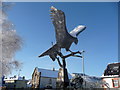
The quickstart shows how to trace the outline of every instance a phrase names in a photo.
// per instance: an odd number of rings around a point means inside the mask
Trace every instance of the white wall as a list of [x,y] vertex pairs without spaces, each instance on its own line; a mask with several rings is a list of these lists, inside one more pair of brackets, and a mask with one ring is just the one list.
[[[103,78],[103,82],[104,80],[107,84],[108,83],[109,88],[114,88],[113,85],[113,79],[118,79],[118,78]],[[119,88],[120,88],[120,83],[119,84],[118,82],[119,86],[118,84]],[[119,77],[119,83],[120,81],[120,79]],[[103,87],[108,88],[106,86]]]

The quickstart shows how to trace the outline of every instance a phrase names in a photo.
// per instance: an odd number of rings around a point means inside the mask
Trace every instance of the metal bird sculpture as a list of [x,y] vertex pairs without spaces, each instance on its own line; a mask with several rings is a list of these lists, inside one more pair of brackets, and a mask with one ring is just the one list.
[[77,36],[84,30],[85,30],[86,27],[82,25],[77,26],[76,28],[69,33],[68,32],[66,27],[65,16],[64,12],[55,8],[56,7],[51,6],[51,15],[53,24],[55,29],[56,39],[56,44],[54,45],[49,49],[40,55],[38,56],[41,57],[46,55],[50,55],[49,56],[54,62],[55,60],[56,59],[58,54],[61,50],[61,48],[67,49],[65,50],[68,51],[73,52],[69,49],[71,45],[74,41],[75,44],[79,43],[78,42]]

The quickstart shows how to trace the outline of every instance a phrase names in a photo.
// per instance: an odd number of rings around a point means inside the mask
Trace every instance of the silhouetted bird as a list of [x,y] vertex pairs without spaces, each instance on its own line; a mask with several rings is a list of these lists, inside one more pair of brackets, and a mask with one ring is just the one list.
[[49,55],[52,60],[54,61],[57,57],[58,52],[60,52],[61,48],[65,48],[67,50],[65,51],[69,51],[71,52],[69,48],[70,48],[71,44],[74,42],[76,45],[78,42],[77,36],[84,30],[85,30],[86,27],[82,25],[77,26],[76,28],[69,33],[68,32],[66,26],[65,19],[65,15],[63,11],[59,10],[52,6],[51,7],[51,15],[53,24],[55,28],[56,38],[56,44],[54,45],[49,49],[45,52],[40,55],[39,57],[46,56],[44,55]]

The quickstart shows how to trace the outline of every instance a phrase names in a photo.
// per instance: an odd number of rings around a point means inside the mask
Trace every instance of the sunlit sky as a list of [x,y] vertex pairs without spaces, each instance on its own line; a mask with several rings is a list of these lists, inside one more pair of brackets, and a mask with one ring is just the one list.
[[[67,27],[68,31],[70,31],[74,29],[77,25],[84,25],[88,28],[84,31],[78,36],[79,42],[77,45],[73,44],[72,45],[70,49],[73,51],[81,50],[85,50],[84,56],[85,58],[85,73],[92,76],[101,76],[108,63],[117,62],[118,60],[118,11],[117,2],[111,3],[99,3],[91,2],[87,3],[79,2],[75,3],[65,2],[58,3],[60,2],[53,3],[33,2],[17,2],[11,9],[8,13],[8,17],[12,22],[15,26],[15,28],[18,34],[22,37],[23,41],[23,46],[21,50],[17,52],[15,58],[24,64],[22,65],[21,69],[22,71],[20,72],[21,76],[26,76],[27,79],[31,79],[33,71],[35,67],[37,67],[47,69],[51,69],[54,67],[57,71],[59,68],[57,61],[53,62],[48,56],[44,57],[38,58],[38,56],[49,48],[51,47],[51,42],[56,42],[54,28],[50,18],[50,7],[53,6],[65,12],[66,18]],[[82,58],[71,57],[66,59],[68,71],[70,73],[82,73]],[[12,71],[14,72],[10,75],[18,75],[18,71]]]

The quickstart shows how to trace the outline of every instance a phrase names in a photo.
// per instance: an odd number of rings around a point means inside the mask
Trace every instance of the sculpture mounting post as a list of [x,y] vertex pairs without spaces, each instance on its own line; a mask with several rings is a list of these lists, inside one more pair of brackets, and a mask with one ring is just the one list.
[[64,87],[62,88],[67,88],[68,85],[69,87],[69,79],[67,70],[66,66],[66,62],[65,59],[71,56],[78,57],[82,58],[83,57],[75,54],[80,54],[82,53],[78,51],[76,52],[70,52],[72,53],[64,56],[63,55],[61,52],[58,52],[58,55],[61,57],[62,61],[62,65],[61,63],[59,59],[60,58],[57,58],[59,66],[63,68],[63,76],[64,74],[63,81],[63,86],[60,86],[60,88]]

